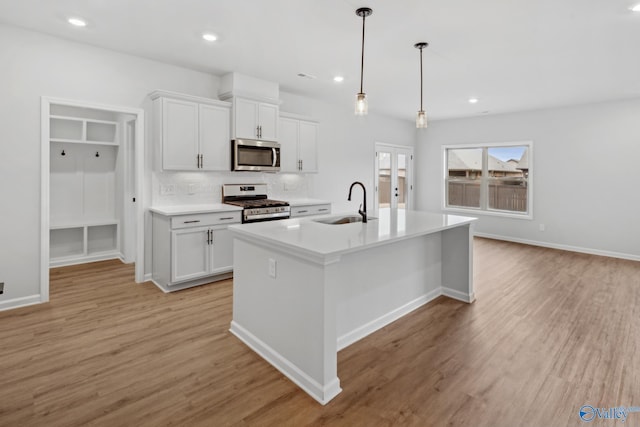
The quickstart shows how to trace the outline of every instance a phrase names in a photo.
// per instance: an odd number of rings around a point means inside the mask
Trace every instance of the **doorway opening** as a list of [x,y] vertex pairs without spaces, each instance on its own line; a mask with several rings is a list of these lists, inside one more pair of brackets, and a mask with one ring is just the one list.
[[49,268],[118,258],[124,263],[135,263],[135,282],[144,282],[144,242],[143,233],[144,209],[142,201],[142,180],[144,168],[144,111],[137,108],[122,107],[42,97],[42,152],[41,269],[40,301],[45,302],[49,300]]

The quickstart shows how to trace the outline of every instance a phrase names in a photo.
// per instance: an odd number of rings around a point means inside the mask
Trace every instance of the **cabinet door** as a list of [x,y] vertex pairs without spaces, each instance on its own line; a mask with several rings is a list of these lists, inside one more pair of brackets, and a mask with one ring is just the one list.
[[211,250],[212,254],[211,259],[211,274],[219,273],[232,270],[233,266],[233,237],[231,232],[225,228],[220,229],[213,229],[213,240],[211,246]]
[[298,155],[297,151],[298,143],[298,127],[299,121],[294,119],[286,118],[280,118],[279,141],[281,146],[280,155],[280,160],[281,172],[298,172]]
[[270,141],[278,141],[278,128],[279,108],[276,104],[259,103],[258,124],[260,127],[260,139]]
[[317,172],[317,150],[318,128],[318,124],[312,122],[300,121],[299,124],[298,155],[300,162],[302,172]]
[[208,229],[204,228],[189,228],[187,229],[172,231],[171,246],[171,260],[172,264],[171,273],[171,283],[194,279],[208,275],[210,270],[210,255],[208,241]]
[[258,113],[258,102],[241,98],[234,98],[234,137],[239,139],[243,138],[250,139],[257,139]]
[[231,162],[230,157],[230,139],[229,135],[230,117],[230,113],[228,108],[208,105],[199,105],[199,133],[200,153],[202,156],[202,170],[216,170],[229,171]]
[[162,149],[163,169],[168,170],[197,170],[198,161],[197,161],[199,141],[198,136],[198,104],[190,102],[164,98],[162,101]]

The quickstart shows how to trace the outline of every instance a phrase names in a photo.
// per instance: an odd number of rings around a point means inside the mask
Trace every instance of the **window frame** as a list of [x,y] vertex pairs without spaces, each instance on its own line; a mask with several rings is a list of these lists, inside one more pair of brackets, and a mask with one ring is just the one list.
[[[533,220],[533,185],[534,179],[533,151],[534,145],[533,141],[511,141],[507,142],[499,142],[445,145],[441,145],[442,173],[441,192],[442,196],[441,201],[442,210],[445,212],[458,213],[469,215],[482,215],[511,218]],[[490,179],[488,175],[488,153],[490,148],[515,147],[518,146],[526,146],[528,150],[528,160],[529,166],[527,178],[527,211],[520,213],[513,211],[506,211],[488,208],[488,187]],[[469,207],[448,206],[448,149],[477,149],[482,147],[483,151],[482,160],[483,164],[482,175],[480,183],[480,208]]]

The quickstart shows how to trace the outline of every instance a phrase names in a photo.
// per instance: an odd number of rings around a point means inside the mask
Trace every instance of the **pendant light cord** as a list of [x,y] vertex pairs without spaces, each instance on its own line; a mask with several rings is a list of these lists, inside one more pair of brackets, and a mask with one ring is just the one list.
[[366,14],[363,13],[362,17],[363,21],[362,32],[362,41],[361,62],[361,80],[360,93],[363,93],[363,77],[364,57],[364,53],[365,33],[365,22]]
[[420,51],[420,101],[420,111],[423,111],[423,60],[423,56],[422,52],[423,48],[421,46]]

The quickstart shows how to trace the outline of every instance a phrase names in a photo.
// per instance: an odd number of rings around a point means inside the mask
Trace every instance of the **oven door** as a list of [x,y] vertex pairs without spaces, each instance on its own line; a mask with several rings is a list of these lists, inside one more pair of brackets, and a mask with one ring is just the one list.
[[280,170],[280,144],[274,142],[253,140],[241,139],[232,140],[232,170],[237,171],[257,171],[276,172]]

